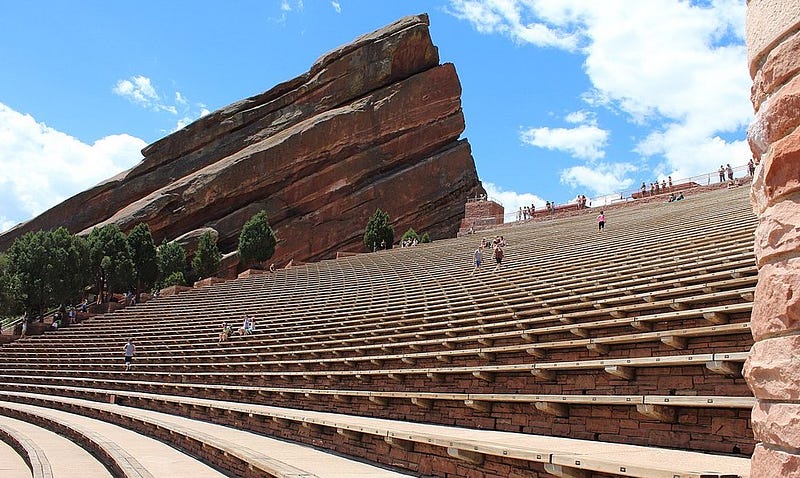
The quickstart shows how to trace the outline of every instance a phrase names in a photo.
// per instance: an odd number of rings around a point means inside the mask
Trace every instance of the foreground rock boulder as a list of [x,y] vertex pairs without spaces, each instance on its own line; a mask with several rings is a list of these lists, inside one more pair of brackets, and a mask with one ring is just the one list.
[[242,225],[259,210],[265,209],[280,240],[274,259],[276,263],[334,258],[336,251],[363,251],[362,238],[365,224],[378,206],[390,214],[398,237],[410,226],[435,238],[456,236],[467,197],[483,194],[468,142],[459,138],[465,127],[460,98],[461,87],[453,64],[439,64],[438,52],[429,35],[427,14],[407,17],[323,55],[308,72],[260,94],[220,109],[145,148],[141,164],[69,199],[0,236],[0,250],[6,249],[16,237],[27,232],[64,226],[74,233],[87,233],[94,227],[114,222],[126,232],[142,221],[149,224],[156,243],[209,227],[217,231],[222,252],[235,250]]

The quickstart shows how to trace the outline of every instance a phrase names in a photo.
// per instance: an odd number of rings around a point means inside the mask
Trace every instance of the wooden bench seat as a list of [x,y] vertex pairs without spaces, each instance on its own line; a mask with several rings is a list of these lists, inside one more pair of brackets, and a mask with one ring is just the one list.
[[[222,348],[226,353],[216,356],[222,359],[238,356],[252,359],[239,364],[235,359],[229,361],[233,365],[246,365],[250,362],[261,361],[266,354],[278,359],[282,357],[290,359],[282,363],[341,363],[347,361],[347,357],[322,358],[318,355],[349,351],[359,351],[364,356],[350,359],[349,361],[390,360],[398,357],[394,355],[367,353],[371,351],[381,351],[403,348],[425,347],[434,345],[473,342],[482,342],[483,347],[469,348],[463,352],[449,351],[422,353],[406,352],[405,355],[416,358],[440,355],[465,355],[516,351],[520,348],[516,346],[492,348],[491,342],[505,338],[516,338],[531,343],[539,335],[557,332],[578,332],[582,335],[595,328],[629,325],[639,330],[653,322],[700,317],[715,324],[723,324],[728,318],[726,314],[736,314],[750,311],[753,306],[749,302],[731,305],[682,310],[635,317],[626,317],[592,322],[565,324],[525,329],[508,330],[500,332],[488,332],[484,325],[456,328],[449,331],[454,336],[442,338],[426,338],[429,332],[419,332],[411,334],[400,334],[395,337],[418,339],[409,341],[330,348],[320,347],[325,343],[313,344],[318,346],[304,350],[271,351],[242,340],[241,344],[247,352],[232,353],[230,348]],[[747,325],[738,324],[732,327],[683,329],[673,333],[663,331],[624,336],[588,338],[577,340],[538,342],[525,347],[532,355],[547,349],[606,345],[614,343],[628,343],[636,341],[660,340],[675,348],[685,348],[685,343],[679,338],[704,334],[712,335],[746,329]],[[79,350],[69,352],[55,352],[46,356],[67,362],[72,359],[85,362],[86,353]],[[96,351],[91,354],[112,363],[118,361],[117,346],[107,351]],[[174,363],[178,360],[185,360],[193,356],[184,354],[178,357],[153,356],[152,360],[163,363],[165,358]],[[501,322],[494,325],[531,325],[532,319],[520,319],[505,324]],[[145,363],[149,362],[148,348],[140,346],[139,358]],[[194,356],[196,360],[209,360],[212,355],[207,352]],[[546,317],[548,321],[563,320],[567,315]],[[291,357],[306,354],[307,358]],[[602,347],[597,348],[602,353]]]
[[493,382],[496,374],[528,372],[544,380],[554,380],[556,370],[601,370],[626,380],[634,380],[636,368],[693,365],[702,365],[713,372],[737,377],[741,371],[741,365],[746,359],[749,352],[728,352],[724,353],[662,356],[558,362],[543,362],[495,365],[436,367],[426,367],[350,370],[323,370],[281,371],[244,369],[231,372],[196,370],[188,367],[169,372],[157,371],[137,371],[133,373],[122,370],[98,370],[87,366],[81,369],[65,369],[56,374],[50,369],[38,369],[32,368],[13,374],[13,370],[4,370],[6,376],[38,374],[44,377],[48,376],[114,378],[121,380],[140,379],[181,382],[191,381],[191,377],[213,378],[223,383],[229,378],[244,379],[249,377],[270,378],[286,380],[294,379],[311,380],[315,377],[323,377],[336,380],[346,379],[359,381],[367,377],[384,377],[400,380],[405,376],[424,375],[434,379],[440,375],[461,374],[470,374],[481,380]]
[[728,375],[738,376],[741,372],[741,365],[747,358],[749,352],[733,352],[729,353],[722,353],[629,358],[587,360],[568,362],[552,362],[536,363],[531,372],[536,376],[545,380],[555,380],[555,372],[563,370],[583,370],[602,369],[614,376],[627,380],[633,380],[635,376],[635,368],[642,367],[675,366],[702,364],[713,372]]
[[[574,473],[578,470],[623,474],[646,477],[694,477],[749,476],[749,459],[611,443],[505,432],[461,428],[337,414],[222,401],[129,392],[125,394],[119,393],[117,397],[124,400],[123,396],[165,404],[189,405],[208,410],[221,409],[251,416],[259,416],[297,426],[319,427],[346,433],[374,435],[382,438],[393,445],[409,451],[417,444],[437,447],[452,457],[472,463],[482,462],[488,456],[503,457],[540,463],[553,472],[561,471]],[[78,403],[87,408],[107,407],[99,403],[29,394],[22,394],[25,399],[39,403],[53,403],[60,400]],[[129,408],[114,413],[132,414]]]
[[[714,323],[723,319],[719,314],[748,311],[752,304],[741,304],[736,306],[720,306],[689,311],[677,311],[670,314],[658,314],[628,318],[609,319],[601,321],[559,325],[494,333],[477,334],[473,336],[466,335],[470,329],[459,329],[457,336],[444,339],[419,340],[404,344],[400,343],[360,347],[363,356],[294,358],[291,353],[276,352],[271,354],[260,351],[236,354],[230,352],[216,356],[204,355],[169,357],[140,355],[136,362],[146,368],[149,363],[178,368],[190,366],[214,368],[221,366],[226,368],[239,367],[315,364],[355,363],[359,362],[395,360],[404,358],[417,359],[425,357],[479,355],[514,352],[524,350],[535,355],[543,349],[582,346],[655,340],[660,340],[675,348],[685,348],[685,341],[680,339],[692,336],[713,335],[748,331],[747,324],[736,324],[729,327],[714,327],[683,329],[674,332],[662,331],[625,336],[599,337],[582,341],[540,342],[527,345],[539,335],[567,331],[586,331],[601,327],[633,325],[637,322],[644,323],[655,321],[704,316],[714,317]],[[482,347],[424,352],[410,352],[390,354],[369,354],[368,350],[383,351],[401,347],[422,347],[444,343],[453,344],[461,342],[484,342]],[[85,355],[76,352],[70,355],[56,354],[49,359],[66,367],[74,360],[86,365],[106,362],[114,366],[120,362],[116,354],[102,356],[94,360],[86,361]],[[502,338],[518,338],[524,341],[518,345],[495,347],[487,344]],[[316,349],[293,353],[312,355],[346,349]],[[263,361],[264,355],[272,355],[278,361]],[[0,362],[0,366],[19,366],[11,362],[7,364]],[[214,357],[223,363],[210,362]]]

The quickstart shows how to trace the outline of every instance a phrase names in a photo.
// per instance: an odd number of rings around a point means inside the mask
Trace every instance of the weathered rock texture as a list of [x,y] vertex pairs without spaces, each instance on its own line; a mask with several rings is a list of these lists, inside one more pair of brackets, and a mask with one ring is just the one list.
[[430,39],[427,15],[407,17],[322,56],[307,73],[255,96],[223,108],[144,148],[141,164],[62,203],[34,219],[0,236],[0,250],[8,247],[13,239],[27,231],[65,226],[73,232],[87,232],[96,226],[114,222],[127,231],[140,222],[148,223],[157,243],[208,226],[218,231],[221,251],[235,250],[241,226],[255,213],[265,208],[280,240],[274,261],[331,259],[338,250],[361,251],[364,226],[378,206],[389,213],[398,232],[412,227],[436,237],[455,236],[463,216],[466,197],[485,193],[479,182],[468,142],[459,138],[464,129],[459,80],[452,64],[439,65],[438,52]]
[[756,341],[745,366],[745,376],[758,402],[752,414],[754,436],[760,442],[754,453],[751,472],[753,477],[800,476],[800,365],[800,222],[800,80],[800,0],[749,0],[747,17],[747,41],[749,68],[753,78],[752,99],[756,117],[748,132],[749,143],[758,163],[751,196],[754,209],[759,216],[759,225],[756,231],[755,250],[759,271],[759,277],[751,320],[753,335]]

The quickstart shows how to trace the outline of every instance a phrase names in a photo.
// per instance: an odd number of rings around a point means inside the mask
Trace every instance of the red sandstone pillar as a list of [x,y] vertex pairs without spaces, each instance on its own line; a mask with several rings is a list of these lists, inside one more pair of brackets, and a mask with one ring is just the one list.
[[757,115],[747,134],[750,146],[759,162],[752,185],[751,200],[759,219],[755,240],[755,251],[759,275],[751,321],[752,331],[755,341],[745,367],[745,377],[758,401],[752,413],[753,430],[758,443],[752,459],[752,478],[800,477],[800,127],[800,0],[749,0],[746,27],[748,62],[753,82],[751,98]]

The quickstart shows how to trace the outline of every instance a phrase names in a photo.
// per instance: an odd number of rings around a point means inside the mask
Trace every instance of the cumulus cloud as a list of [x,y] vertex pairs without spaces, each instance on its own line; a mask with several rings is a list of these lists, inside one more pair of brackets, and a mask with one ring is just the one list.
[[601,129],[594,125],[581,125],[574,128],[559,128],[541,127],[524,129],[520,134],[520,138],[523,143],[542,148],[566,152],[577,159],[596,160],[605,156],[604,148],[608,139],[608,131]]
[[332,0],[331,3],[331,5],[336,12],[337,13],[341,13],[342,10],[341,7],[340,3],[338,1]]
[[633,180],[626,175],[639,169],[631,163],[618,162],[616,163],[595,163],[590,166],[573,166],[562,171],[560,177],[561,183],[570,185],[571,187],[589,191],[588,195],[601,195],[616,191],[623,192],[633,187]]
[[530,193],[520,193],[508,190],[504,190],[500,187],[490,182],[482,182],[487,194],[488,198],[496,201],[502,204],[505,210],[504,221],[508,223],[517,219],[517,212],[520,207],[534,205],[537,210],[544,208],[546,200]]
[[88,144],[35,120],[32,116],[18,112],[0,102],[0,211],[0,228],[4,230],[42,212],[69,197],[138,163],[142,158],[140,151],[146,144],[143,140],[126,134],[107,136]]
[[134,76],[128,79],[118,80],[112,90],[114,93],[127,99],[134,103],[147,107],[153,107],[159,101],[159,97],[151,83],[149,78],[142,76]]
[[451,0],[448,12],[457,18],[469,21],[480,33],[499,33],[507,36],[517,43],[530,43],[544,47],[556,47],[571,51],[577,49],[580,39],[579,33],[565,28],[552,22],[537,21],[536,15],[537,11],[530,5],[539,2],[527,1],[487,0]]
[[[646,160],[652,157],[657,163],[655,169],[685,177],[705,172],[723,156],[728,162],[749,157],[742,140],[723,139],[726,135],[742,133],[752,118],[752,108],[748,101],[750,82],[747,71],[744,32],[745,2],[740,0],[717,0],[709,2],[676,2],[672,0],[589,2],[582,0],[562,0],[555,2],[536,0],[451,0],[448,12],[458,18],[469,21],[478,32],[506,35],[518,43],[559,48],[585,57],[583,69],[592,86],[577,96],[589,107],[606,108],[646,131],[632,149]],[[590,138],[600,142],[599,132],[592,129],[593,125],[576,118],[584,127],[577,130],[544,126],[527,130],[524,138],[537,146],[569,151],[574,156],[591,160],[600,157]],[[588,146],[568,150],[563,144],[571,134],[588,141]],[[576,178],[585,176],[582,170],[564,170],[562,177],[578,183]]]

